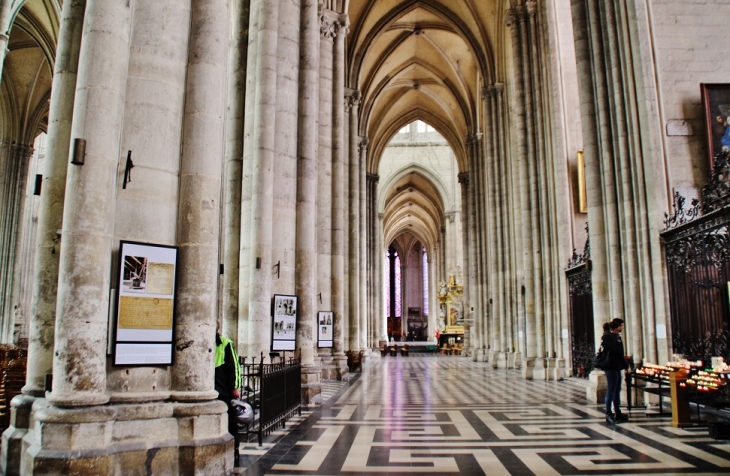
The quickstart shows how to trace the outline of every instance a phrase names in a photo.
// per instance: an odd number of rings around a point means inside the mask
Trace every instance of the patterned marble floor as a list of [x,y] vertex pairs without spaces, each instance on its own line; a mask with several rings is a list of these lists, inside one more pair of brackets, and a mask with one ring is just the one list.
[[458,357],[410,356],[384,359],[375,362],[349,384],[325,383],[323,395],[335,394],[319,408],[304,413],[297,422],[287,423],[286,430],[270,436],[263,448],[242,444],[243,475],[340,475],[485,475],[652,474],[730,474],[730,442],[711,440],[706,427],[671,428],[668,418],[649,417],[639,411],[632,412],[630,422],[608,427],[599,405],[585,404],[584,382],[571,379],[561,382],[525,381],[517,371],[499,370]]

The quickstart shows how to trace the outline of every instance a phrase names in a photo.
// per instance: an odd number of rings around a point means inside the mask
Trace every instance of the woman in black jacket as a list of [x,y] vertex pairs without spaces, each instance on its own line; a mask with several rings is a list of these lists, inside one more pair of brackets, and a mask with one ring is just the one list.
[[[629,367],[625,357],[623,344],[620,333],[624,330],[624,321],[617,318],[610,322],[609,332],[604,333],[601,344],[605,351],[609,352],[609,365],[604,371],[607,378],[607,391],[605,399],[606,413],[606,422],[612,424],[629,420],[620,410],[621,372]],[[612,412],[612,403],[614,412]]]

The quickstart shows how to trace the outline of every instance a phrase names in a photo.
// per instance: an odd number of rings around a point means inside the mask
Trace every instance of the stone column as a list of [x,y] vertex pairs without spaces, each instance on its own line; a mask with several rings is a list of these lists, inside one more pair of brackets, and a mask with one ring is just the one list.
[[272,273],[271,250],[272,246],[273,188],[276,134],[276,122],[278,46],[279,8],[278,2],[270,2],[262,1],[259,5],[258,29],[255,46],[256,52],[256,61],[253,73],[256,85],[252,117],[251,158],[250,234],[249,248],[242,253],[242,258],[252,261],[244,265],[243,261],[239,264],[249,270],[248,280],[249,298],[248,302],[249,352],[253,357],[269,351],[271,339],[271,277]]
[[[476,135],[469,135],[466,139],[469,168],[466,185],[462,190],[466,192],[467,207],[463,211],[462,216],[466,217],[464,230],[467,240],[464,254],[465,258],[464,275],[469,277],[465,281],[463,306],[465,326],[464,356],[473,357],[473,352],[480,346],[480,327],[476,318],[478,306],[478,280],[477,273],[479,252],[476,225],[478,213],[477,197],[479,184],[478,169],[475,158],[476,144]],[[464,195],[462,195],[462,203],[464,203]]]
[[514,116],[517,140],[517,158],[519,170],[519,192],[520,226],[522,238],[523,270],[524,275],[521,289],[525,289],[520,296],[521,305],[519,311],[524,317],[525,325],[519,326],[521,331],[527,333],[523,337],[525,344],[525,355],[523,369],[523,377],[532,378],[532,370],[537,350],[536,340],[535,291],[534,279],[533,248],[530,206],[529,160],[526,124],[526,113],[524,76],[522,44],[520,38],[521,23],[518,18],[518,14],[513,8],[507,11],[505,22],[510,29],[514,61],[513,66],[516,79],[514,95],[516,100]]
[[[609,258],[605,236],[605,223],[603,213],[603,192],[600,178],[601,168],[599,157],[598,128],[596,117],[596,102],[593,87],[593,77],[591,59],[591,40],[588,27],[588,17],[584,0],[571,0],[572,14],[581,110],[581,117],[586,175],[586,191],[588,206],[589,239],[591,244],[592,288],[594,320],[594,333],[598,343],[602,332],[602,323],[608,319],[610,311],[608,299],[608,262]],[[605,377],[601,371],[592,371],[590,377],[590,381],[587,391],[587,401],[600,403],[601,393],[605,392]]]
[[[532,257],[528,257],[532,271],[534,303],[534,322],[533,326],[528,325],[527,333],[533,337],[535,346],[535,356],[534,369],[541,373],[544,364],[545,350],[544,315],[542,279],[542,253],[539,236],[541,228],[539,214],[540,209],[537,170],[537,162],[540,161],[535,131],[537,126],[535,119],[536,100],[535,85],[536,78],[532,76],[531,66],[534,61],[530,54],[529,35],[527,7],[518,7],[519,28],[522,58],[522,66],[525,106],[525,117],[527,141],[527,180],[529,185],[527,191],[529,206],[529,213],[531,241],[530,252]],[[539,373],[536,378],[543,378],[543,374]]]
[[71,140],[71,127],[81,44],[81,37],[86,0],[75,2],[64,2],[61,14],[61,24],[56,51],[56,63],[54,68],[50,110],[48,117],[48,138],[46,144],[46,155],[38,214],[38,227],[36,238],[35,265],[33,275],[33,298],[31,306],[30,337],[28,347],[28,373],[23,393],[37,397],[43,397],[45,375],[51,372],[53,364],[53,329],[56,316],[56,290],[58,286],[59,231],[63,223],[63,199],[66,189],[66,170],[68,166],[68,156]]
[[23,197],[25,193],[29,163],[33,153],[33,147],[26,145],[12,144],[5,169],[5,181],[2,199],[2,211],[0,231],[0,265],[4,271],[0,276],[0,311],[2,318],[1,341],[5,343],[12,343],[14,339],[14,303],[12,299],[14,278],[16,274],[17,246],[20,233]]
[[[317,306],[316,296],[317,292],[316,206],[317,190],[317,128],[319,93],[318,79],[319,73],[319,17],[317,0],[302,0],[301,39],[299,81],[299,103],[297,189],[297,213],[295,291],[299,299],[299,312],[297,318],[297,340],[301,353],[303,370],[302,375],[302,399],[305,404],[315,403],[321,392],[321,385],[319,379],[320,370],[315,361],[316,324],[312,323],[312,316],[316,316]],[[335,339],[334,346],[342,346],[334,334]]]
[[[340,380],[344,374],[342,354],[343,352],[342,343],[343,324],[351,318],[345,312],[345,303],[350,291],[345,274],[345,256],[346,252],[345,235],[346,222],[345,214],[350,202],[345,194],[345,184],[349,177],[349,166],[346,171],[345,165],[349,162],[348,151],[345,144],[345,62],[345,38],[348,31],[346,15],[334,19],[334,12],[330,12],[333,19],[332,28],[334,40],[332,64],[332,80],[331,103],[332,125],[331,133],[332,141],[332,174],[331,178],[332,194],[332,236],[331,240],[332,274],[332,307],[338,335],[335,351],[338,355],[335,373]],[[350,314],[357,304],[351,301],[349,305]],[[350,270],[354,264],[350,259]]]
[[498,257],[504,251],[497,244],[499,231],[497,225],[501,195],[497,195],[498,182],[497,165],[495,150],[495,139],[496,141],[494,114],[494,92],[492,87],[483,87],[482,94],[485,121],[484,130],[486,138],[483,159],[486,165],[485,180],[487,191],[485,195],[486,223],[488,227],[488,247],[489,291],[485,293],[488,300],[487,305],[492,323],[491,332],[486,341],[491,347],[490,361],[496,368],[498,353],[504,351],[500,341],[500,335],[502,331],[502,316],[499,312],[500,290],[501,276],[499,276],[500,267],[498,263]]
[[0,82],[1,82],[4,65],[4,60],[8,51],[8,44],[12,17],[11,4],[14,4],[13,0],[0,0]]
[[386,249],[384,244],[383,225],[383,221],[384,215],[376,210],[377,216],[377,227],[375,231],[375,236],[377,261],[376,282],[375,284],[378,291],[378,297],[376,305],[377,318],[380,340],[388,341],[387,330],[387,324],[385,308],[385,295],[383,273],[384,273],[385,253]]
[[[359,228],[361,237],[367,237],[367,232],[365,219],[366,209],[366,195],[365,184],[367,183],[366,174],[366,170],[368,143],[367,137],[360,142],[359,176],[358,180],[360,184],[359,191],[359,203],[360,211]],[[359,316],[360,324],[359,332],[360,334],[359,345],[361,349],[367,349],[369,344],[367,340],[367,336],[369,331],[367,313],[365,312],[364,303],[366,292],[366,282],[361,279],[359,292],[360,312]],[[360,276],[365,276],[366,270],[365,263],[367,256],[364,245],[359,248],[360,257],[359,262],[359,270]]]
[[180,196],[177,231],[179,251],[178,259],[175,343],[177,343],[174,354],[175,364],[172,368],[171,377],[172,399],[182,401],[198,401],[215,399],[218,393],[213,390],[214,369],[215,330],[217,311],[219,219],[221,188],[221,159],[224,155],[222,140],[224,127],[223,118],[225,108],[227,11],[226,0],[193,0],[191,11],[191,22],[180,173]]
[[[73,112],[84,13],[86,6],[86,0],[75,2],[65,2],[61,14],[61,22],[53,78],[42,188],[38,210],[38,225],[35,244],[32,299],[30,313],[28,361],[26,383],[23,389],[23,396],[13,402],[14,428],[4,440],[4,449],[0,463],[0,471],[6,474],[19,473],[20,455],[20,443],[28,427],[30,410],[35,397],[44,397],[45,375],[52,373],[56,295],[58,285],[60,237],[58,231],[62,226],[63,208]],[[5,46],[0,38],[0,49],[5,50]],[[7,8],[8,0],[0,0]]]
[[367,241],[360,233],[359,223],[360,219],[360,181],[358,135],[358,120],[360,97],[359,91],[353,91],[350,101],[349,134],[349,188],[348,192],[349,222],[349,277],[350,281],[349,288],[350,311],[349,322],[357,322],[361,311],[359,298],[360,288],[360,279],[366,279],[360,275],[360,254],[361,238],[363,243]]
[[227,101],[225,158],[226,162],[225,181],[225,205],[223,265],[223,289],[222,330],[224,335],[238,344],[239,288],[239,266],[241,239],[241,201],[243,170],[244,126],[244,109],[246,94],[246,82],[248,51],[250,0],[241,0],[230,3],[234,9],[231,13],[233,21],[229,44],[228,76],[229,80]]
[[109,398],[106,392],[106,345],[109,302],[110,276],[117,170],[120,152],[120,131],[129,55],[131,8],[126,3],[109,0],[88,0],[83,28],[71,137],[86,139],[85,165],[79,166],[69,165],[65,191],[62,238],[60,255],[55,334],[55,357],[53,365],[53,391],[46,397],[52,405],[68,407],[105,404]]
[[[318,128],[319,141],[317,155],[318,166],[317,171],[317,251],[318,255],[317,268],[317,288],[321,294],[320,306],[326,309],[332,307],[332,241],[332,138],[332,131],[333,47],[333,41],[338,14],[329,10],[320,10],[319,23],[320,32],[319,51],[320,58],[318,79],[319,89],[319,105]],[[335,316],[334,332],[333,337],[335,341],[343,341],[343,316]]]
[[462,304],[463,318],[465,318],[464,349],[468,352],[471,345],[470,331],[466,317],[469,313],[470,299],[470,289],[471,251],[472,250],[471,241],[470,225],[472,221],[470,218],[470,212],[471,206],[470,199],[470,176],[469,172],[460,172],[458,175],[458,181],[461,185],[461,211],[462,241],[463,251],[461,267],[462,271],[463,287]]

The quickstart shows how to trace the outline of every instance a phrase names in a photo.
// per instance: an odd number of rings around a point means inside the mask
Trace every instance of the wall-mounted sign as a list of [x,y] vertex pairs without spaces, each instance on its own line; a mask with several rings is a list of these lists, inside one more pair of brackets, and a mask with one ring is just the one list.
[[177,247],[154,245],[122,241],[120,245],[120,257],[113,352],[114,365],[134,366],[153,365],[172,365],[172,352],[175,309],[175,292],[177,260]]
[[334,319],[333,312],[320,311],[317,316],[318,330],[318,347],[322,348],[333,347],[333,329]]
[[298,297],[293,295],[274,295],[272,306],[272,317],[273,321],[272,328],[272,340],[271,351],[295,350],[296,346],[296,329]]

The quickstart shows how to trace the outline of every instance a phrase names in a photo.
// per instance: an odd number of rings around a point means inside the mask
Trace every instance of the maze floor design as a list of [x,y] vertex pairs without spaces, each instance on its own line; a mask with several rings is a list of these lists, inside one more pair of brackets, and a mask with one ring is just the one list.
[[632,412],[630,422],[615,426],[606,425],[600,405],[586,405],[584,384],[570,379],[563,382],[526,381],[515,371],[493,370],[485,364],[459,359],[424,357],[384,359],[372,365],[350,384],[346,384],[320,408],[313,410],[285,434],[278,436],[274,444],[251,453],[242,448],[247,456],[246,475],[444,475],[466,475],[681,474],[730,474],[730,442],[711,440],[705,427],[671,428],[668,418],[650,417],[639,411]]

